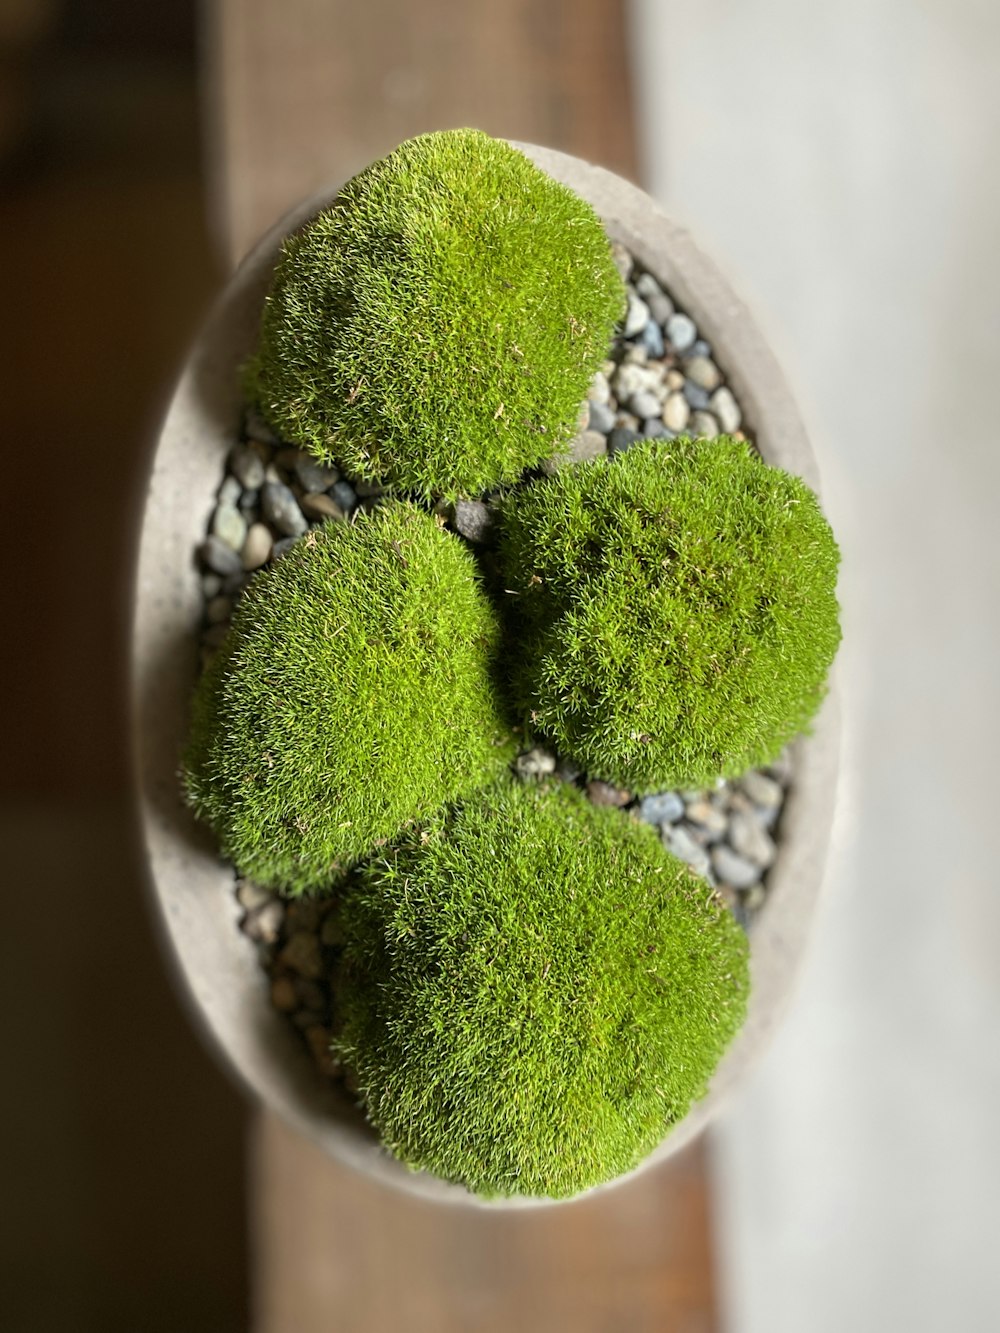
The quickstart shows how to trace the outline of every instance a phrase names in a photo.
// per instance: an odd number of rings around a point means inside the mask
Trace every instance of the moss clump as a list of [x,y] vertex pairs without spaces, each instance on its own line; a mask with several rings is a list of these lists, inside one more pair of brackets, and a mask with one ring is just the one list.
[[704,1092],[708,1079],[744,1016],[748,986],[747,941],[732,917],[706,886],[663,849],[654,831],[616,811],[594,808],[575,789],[507,785],[413,831],[384,858],[364,866],[341,906],[345,942],[339,999],[344,1025],[335,1049],[354,1070],[371,1119],[390,1150],[405,1162],[485,1194],[568,1197],[635,1167]]
[[536,167],[519,151],[476,130],[431,133],[408,141],[349,182],[333,205],[285,241],[265,307],[259,345],[246,376],[249,395],[278,433],[360,478],[386,482],[422,496],[472,494],[509,482],[556,450],[572,432],[581,402],[624,306],[624,291],[602,226],[591,206]]
[[824,695],[826,676],[840,639],[836,598],[837,546],[815,497],[800,479],[762,462],[745,443],[721,436],[711,441],[657,441],[635,446],[619,459],[581,465],[508,495],[502,511],[501,562],[519,638],[513,670],[514,694],[534,730],[590,774],[641,790],[704,784],[773,760],[785,744],[806,727]]
[[191,737],[185,760],[186,790],[194,811],[214,828],[225,854],[242,874],[291,894],[328,886],[340,870],[399,832],[405,822],[494,779],[506,761],[491,669],[498,642],[498,621],[477,580],[473,560],[460,540],[440,528],[432,517],[406,504],[392,502],[354,524],[332,523],[312,531],[249,585],[222,649],[203,675],[195,697]]

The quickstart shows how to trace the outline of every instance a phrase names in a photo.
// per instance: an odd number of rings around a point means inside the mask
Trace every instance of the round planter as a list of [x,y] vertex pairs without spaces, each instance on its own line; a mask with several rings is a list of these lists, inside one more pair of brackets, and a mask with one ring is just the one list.
[[[178,764],[196,672],[197,628],[203,605],[192,554],[204,533],[239,412],[238,366],[253,347],[263,299],[282,237],[330,201],[338,191],[331,188],[297,208],[264,237],[228,283],[186,362],[172,397],[156,447],[137,552],[132,639],[132,693],[136,782],[150,881],[165,942],[196,1023],[255,1097],[334,1156],[383,1181],[433,1199],[472,1202],[467,1191],[406,1169],[383,1151],[356,1106],[322,1082],[288,1022],[273,1009],[253,944],[239,931],[232,868],[220,860],[210,834],[195,823],[180,799]],[[691,315],[714,349],[764,458],[818,485],[816,464],[782,375],[746,309],[711,263],[646,194],[609,172],[552,150],[519,145],[538,165],[591,201],[613,239],[621,240]],[[636,1170],[646,1170],[678,1150],[698,1133],[761,1052],[782,1010],[797,970],[826,859],[836,794],[838,729],[832,692],[809,739],[795,743],[793,784],[782,815],[779,858],[770,872],[768,898],[751,934],[752,989],[748,1019],[715,1075],[709,1093]],[[522,1206],[531,1200],[505,1200],[491,1206]]]

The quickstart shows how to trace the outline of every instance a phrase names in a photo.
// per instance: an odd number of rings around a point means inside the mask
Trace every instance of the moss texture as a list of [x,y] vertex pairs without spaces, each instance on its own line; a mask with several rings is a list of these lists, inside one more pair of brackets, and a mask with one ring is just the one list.
[[399,831],[405,822],[496,778],[507,758],[492,674],[498,639],[497,618],[480,587],[472,558],[459,538],[442,530],[431,515],[395,501],[352,524],[332,523],[310,532],[269,569],[254,578],[237,608],[229,635],[198,685],[185,767],[186,790],[194,811],[214,828],[225,854],[243,874],[290,894],[328,887],[341,870]]
[[744,442],[721,436],[709,441],[681,439],[638,444],[615,461],[597,460],[511,493],[502,507],[501,562],[517,637],[512,649],[513,693],[531,728],[589,773],[642,791],[705,784],[771,761],[788,741],[805,729],[821,701],[840,635],[835,590],[839,551],[815,497],[800,479],[763,463]]
[[707,886],[664,850],[653,830],[616,811],[592,807],[575,788],[505,785],[411,831],[387,856],[364,867],[341,906],[345,937],[340,1002],[344,1025],[335,1049],[355,1071],[372,1120],[389,1149],[403,1161],[484,1194],[566,1197],[632,1169],[704,1093],[708,1079],[744,1016],[748,987],[747,943],[741,929]]
[[624,290],[600,221],[591,206],[537,168],[519,151],[476,130],[431,133],[408,141],[347,183],[337,201],[284,243],[262,319],[259,347],[245,374],[249,396],[278,433],[362,479],[383,481],[424,497],[475,494],[515,479],[570,439],[582,400],[624,307]]

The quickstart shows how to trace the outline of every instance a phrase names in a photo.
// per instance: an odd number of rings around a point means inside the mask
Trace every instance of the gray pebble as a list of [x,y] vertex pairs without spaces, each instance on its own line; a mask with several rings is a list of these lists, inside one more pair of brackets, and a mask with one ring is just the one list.
[[206,600],[210,599],[217,595],[220,591],[222,586],[222,579],[217,574],[211,573],[207,573],[202,576],[201,583],[202,593]]
[[380,482],[359,480],[354,483],[354,490],[359,498],[372,498],[381,496],[383,488]]
[[345,513],[349,513],[355,506],[357,497],[353,487],[342,479],[329,488],[329,493]]
[[663,411],[663,419],[666,426],[670,429],[677,432],[685,430],[688,424],[690,416],[690,407],[683,393],[673,392],[668,395],[665,401]]
[[253,523],[248,530],[241,554],[241,561],[243,569],[248,572],[256,569],[265,564],[270,557],[273,546],[273,537],[268,527],[261,523]]
[[300,453],[294,464],[295,474],[304,491],[311,494],[325,491],[340,479],[338,468],[323,465],[307,454]]
[[294,537],[284,537],[274,542],[272,553],[272,559],[275,560],[280,558],[286,554],[296,543],[298,539]]
[[655,276],[647,272],[642,272],[635,277],[634,286],[639,295],[647,300],[651,297],[663,291]]
[[238,504],[240,511],[248,518],[248,522],[253,520],[260,502],[260,494],[259,490],[245,490],[241,492]]
[[481,543],[487,541],[492,527],[492,517],[488,508],[483,502],[472,500],[458,500],[454,507],[454,525],[458,532],[470,542]]
[[655,394],[645,389],[632,394],[628,401],[629,410],[642,420],[654,417],[659,417],[661,412],[661,404]]
[[730,390],[723,385],[715,391],[710,400],[710,407],[718,419],[722,429],[726,434],[731,434],[740,429],[742,418],[740,409]]
[[674,438],[676,433],[668,430],[660,419],[656,418],[648,418],[643,424],[642,434],[646,438]]
[[641,335],[641,343],[645,348],[651,358],[660,358],[664,356],[665,350],[664,339],[660,325],[654,317],[648,321]]
[[345,517],[344,512],[330,495],[321,492],[305,494],[299,503],[306,517],[312,521],[344,521]]
[[701,388],[710,392],[716,389],[721,383],[721,374],[713,361],[705,356],[692,356],[685,362],[685,373],[687,378]]
[[219,504],[213,514],[212,529],[214,535],[235,551],[240,551],[246,536],[247,526],[245,517],[232,504]]
[[777,759],[767,766],[768,773],[776,780],[783,785],[787,785],[791,778],[793,766],[790,752],[786,748]]
[[245,586],[246,574],[241,570],[225,577],[222,586],[222,593],[232,600],[234,600],[241,596]]
[[554,773],[556,768],[556,757],[543,748],[537,746],[518,756],[515,762],[515,768],[519,776],[523,778],[532,778],[545,776]]
[[695,341],[697,334],[696,328],[692,320],[686,315],[678,312],[672,315],[667,322],[665,330],[669,341],[678,352],[687,351]]
[[690,423],[690,431],[696,438],[713,438],[719,434],[718,422],[710,412],[700,410],[693,412]]
[[240,499],[243,489],[239,481],[233,476],[226,476],[220,486],[217,498],[218,505],[236,507]]
[[601,433],[589,430],[576,435],[570,444],[568,451],[544,460],[541,465],[542,472],[550,476],[555,475],[561,468],[590,461],[607,453],[608,445],[607,438]]
[[615,422],[615,413],[607,403],[601,403],[592,399],[589,403],[588,429],[607,435],[613,429]]
[[656,824],[674,823],[684,815],[684,805],[677,792],[669,791],[646,796],[639,803],[638,812],[641,819],[649,823]]
[[663,835],[664,841],[669,850],[699,875],[707,876],[710,869],[710,860],[707,852],[682,825],[669,825],[665,827]]
[[209,569],[222,576],[240,572],[241,568],[241,562],[235,550],[224,542],[217,536],[212,534],[199,546],[198,553],[202,561]]
[[245,431],[249,439],[259,441],[272,447],[276,447],[279,442],[275,433],[255,409],[249,408],[246,413],[245,422]]
[[650,316],[649,309],[644,300],[634,291],[629,291],[628,296],[628,304],[624,321],[624,337],[629,338],[634,337],[642,331],[649,320]]
[[780,806],[782,799],[782,789],[777,781],[758,771],[752,770],[744,775],[739,781],[739,785],[755,805],[765,808],[776,808]]
[[707,391],[689,380],[685,380],[683,391],[684,396],[690,407],[697,410],[707,410],[709,402],[709,395]]
[[264,481],[264,464],[258,452],[249,445],[240,443],[235,446],[229,455],[229,465],[234,477],[244,490],[258,490]]
[[698,356],[711,357],[711,348],[709,342],[699,337],[692,345],[690,349],[690,356]]
[[636,431],[625,427],[616,427],[610,434],[608,438],[608,449],[613,454],[626,451],[630,446],[643,437]]
[[773,863],[776,853],[775,843],[760,821],[751,814],[737,811],[732,816],[728,833],[728,840],[736,852],[747,860],[762,868],[766,868]]
[[711,858],[712,867],[720,880],[736,889],[747,889],[760,880],[762,869],[738,854],[724,843],[716,846],[712,849]]
[[296,537],[305,532],[308,526],[307,522],[292,491],[281,482],[268,481],[264,483],[261,492],[261,504],[264,517],[287,537]]

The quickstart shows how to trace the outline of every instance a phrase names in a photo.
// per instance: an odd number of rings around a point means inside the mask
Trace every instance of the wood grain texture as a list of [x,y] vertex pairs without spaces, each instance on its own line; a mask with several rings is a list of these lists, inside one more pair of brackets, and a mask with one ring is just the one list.
[[[207,43],[217,226],[234,261],[298,199],[331,182],[343,180],[414,133],[459,125],[563,149],[635,179],[637,160],[621,0],[369,0],[361,5],[335,0],[217,0],[209,12]],[[255,1333],[409,1333],[492,1332],[713,1333],[717,1328],[704,1145],[698,1143],[658,1170],[618,1190],[561,1208],[503,1213],[432,1205],[376,1185],[333,1161],[270,1115],[260,1115],[251,1147],[251,1241],[255,1258]]]
[[511,1333],[558,1333],[711,1333],[716,1328],[703,1150],[697,1143],[662,1168],[629,1185],[560,1208],[501,1212],[429,1203],[374,1184],[334,1162],[271,1116],[259,1118],[253,1148],[251,1243],[257,1268],[255,1333],[331,1333],[344,1329],[356,1333]]
[[414,133],[469,124],[496,135],[544,144],[582,156],[634,179],[636,153],[621,0],[363,0],[218,0],[209,10],[207,42],[211,74],[207,87],[214,106],[212,147],[217,185],[216,218],[232,257],[238,259],[267,227],[302,197],[328,183],[343,180]]

